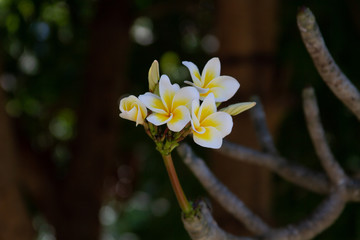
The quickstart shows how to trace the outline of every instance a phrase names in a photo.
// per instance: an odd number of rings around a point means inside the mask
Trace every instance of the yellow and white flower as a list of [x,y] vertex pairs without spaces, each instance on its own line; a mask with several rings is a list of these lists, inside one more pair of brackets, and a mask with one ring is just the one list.
[[129,95],[131,96],[121,99],[120,103],[119,108],[121,112],[119,115],[123,118],[129,120],[134,121],[136,122],[136,126],[139,124],[143,124],[145,119],[147,115],[147,110],[144,104],[136,97],[132,95]]
[[191,103],[194,99],[198,101],[199,97],[199,93],[196,89],[192,87],[188,87],[180,88],[178,84],[171,84],[170,80],[167,75],[162,75],[159,82],[159,96],[149,92],[139,96],[140,101],[149,109],[154,112],[147,117],[148,121],[157,126],[161,125],[166,124],[170,130],[174,132],[178,132],[182,130],[190,120],[190,110]]
[[220,63],[219,58],[213,58],[208,61],[203,70],[201,76],[197,66],[191,62],[185,61],[181,62],[189,69],[193,82],[185,81],[187,83],[195,87],[199,91],[200,95],[200,99],[202,100],[211,93],[213,93],[215,98],[215,102],[222,102],[226,101],[232,97],[236,92],[240,86],[239,82],[234,78],[229,76],[220,76],[220,71],[221,67]]
[[204,100],[200,107],[199,100],[193,100],[192,105],[191,126],[192,124],[193,139],[198,145],[205,147],[217,149],[221,147],[222,143],[222,139],[230,133],[232,129],[233,125],[232,117],[228,113],[224,112],[217,112],[215,100],[213,93],[210,93]]

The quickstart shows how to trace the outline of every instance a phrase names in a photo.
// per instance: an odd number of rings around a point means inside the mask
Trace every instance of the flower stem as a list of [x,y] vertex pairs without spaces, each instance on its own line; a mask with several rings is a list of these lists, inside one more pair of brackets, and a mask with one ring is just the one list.
[[168,174],[174,191],[177,198],[179,204],[182,210],[185,214],[188,214],[192,212],[192,207],[188,201],[184,193],[177,176],[173,163],[172,159],[171,154],[167,155],[162,155]]

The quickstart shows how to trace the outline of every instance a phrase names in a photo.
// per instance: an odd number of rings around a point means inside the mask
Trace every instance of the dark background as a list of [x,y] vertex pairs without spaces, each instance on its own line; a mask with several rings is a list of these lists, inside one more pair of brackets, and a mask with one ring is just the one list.
[[[169,75],[173,83],[190,79],[187,69],[181,65],[181,61],[192,61],[201,69],[212,56],[219,56],[222,64],[222,74],[234,76],[242,85],[232,101],[248,101],[250,96],[256,94],[262,99],[270,128],[282,155],[314,169],[321,170],[306,129],[301,104],[301,90],[308,85],[314,86],[317,95],[324,124],[331,147],[340,164],[352,175],[360,174],[360,129],[358,121],[333,95],[321,80],[302,42],[296,26],[296,14],[299,7],[306,5],[314,12],[330,52],[347,76],[359,87],[360,2],[354,0],[300,1],[270,0],[243,1],[185,0],[137,0],[133,1],[105,0],[90,1],[80,0],[65,1],[53,0],[0,0],[0,239],[25,240],[29,239],[48,240],[96,239],[106,240],[189,239],[181,223],[179,210],[160,156],[140,126],[119,118],[118,100],[127,94],[139,95],[147,91],[147,72],[153,60],[159,60],[161,73]],[[223,181],[255,211],[275,226],[296,222],[311,212],[323,197],[314,194],[288,183],[264,169],[235,162],[209,150],[193,145],[196,152],[205,158],[218,177]],[[360,239],[360,208],[358,204],[349,204],[337,222],[315,239]],[[248,112],[234,118],[234,131],[227,139],[254,148],[258,147]],[[175,164],[186,194],[191,199],[208,196],[175,153]],[[236,234],[247,234],[241,226],[212,201],[216,218],[221,226]]]

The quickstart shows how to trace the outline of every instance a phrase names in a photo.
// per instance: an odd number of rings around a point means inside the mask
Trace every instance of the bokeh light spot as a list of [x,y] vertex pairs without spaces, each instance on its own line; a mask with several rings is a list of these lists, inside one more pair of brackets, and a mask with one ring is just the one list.
[[31,75],[36,74],[38,70],[38,61],[35,55],[27,51],[23,51],[25,52],[20,56],[19,61],[18,63],[21,71],[26,74]]
[[165,215],[167,213],[170,208],[170,203],[167,199],[163,198],[159,198],[152,202],[151,206],[151,210],[154,216],[160,217]]
[[17,5],[20,12],[25,19],[26,19],[33,15],[34,11],[34,5],[32,1],[28,0],[20,0]]
[[151,19],[145,17],[141,17],[137,19],[136,19],[130,30],[130,33],[134,41],[139,44],[142,45],[146,46],[151,44],[154,42],[153,25]]
[[209,35],[204,36],[201,41],[201,45],[204,51],[210,54],[217,52],[220,46],[220,43],[217,37],[213,35],[209,34]]
[[100,210],[100,221],[102,225],[108,226],[114,224],[117,218],[117,214],[116,212],[111,206],[107,205],[105,206],[103,206]]
[[20,23],[20,19],[19,19],[18,15],[14,14],[9,14],[6,18],[6,27],[9,33],[13,33],[17,31],[19,27]]
[[50,121],[49,128],[51,134],[56,138],[64,141],[68,140],[72,138],[74,134],[75,114],[72,109],[63,109]]
[[17,81],[16,77],[12,74],[9,74],[7,73],[0,76],[0,84],[2,88],[6,91],[10,92],[15,90],[17,85]]

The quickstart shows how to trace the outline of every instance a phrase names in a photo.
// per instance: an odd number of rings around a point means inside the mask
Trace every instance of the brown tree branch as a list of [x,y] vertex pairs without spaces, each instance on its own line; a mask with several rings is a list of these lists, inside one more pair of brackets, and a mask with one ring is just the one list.
[[303,8],[298,14],[297,19],[298,26],[304,43],[321,77],[337,97],[353,112],[356,117],[360,120],[360,93],[344,74],[335,62],[329,52],[326,46],[319,28],[316,22],[315,17],[311,11],[307,8]]
[[303,92],[303,102],[304,112],[306,117],[308,130],[310,134],[311,138],[317,154],[324,168],[332,182],[336,185],[342,184],[347,181],[347,177],[343,170],[336,160],[331,151],[327,143],[324,130],[321,123],[319,111],[315,95],[313,88],[306,88]]
[[207,167],[203,160],[194,154],[189,146],[185,144],[181,144],[178,148],[178,152],[183,159],[186,164],[191,170],[211,196],[219,202],[221,206],[236,218],[243,223],[252,232],[260,235],[264,234],[270,230],[270,227],[264,222],[255,214],[225,186],[217,179]]

